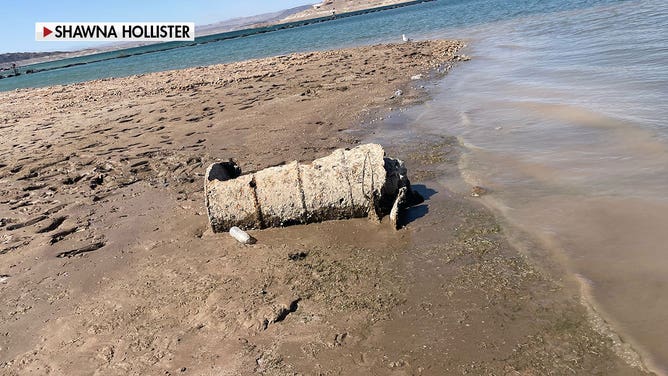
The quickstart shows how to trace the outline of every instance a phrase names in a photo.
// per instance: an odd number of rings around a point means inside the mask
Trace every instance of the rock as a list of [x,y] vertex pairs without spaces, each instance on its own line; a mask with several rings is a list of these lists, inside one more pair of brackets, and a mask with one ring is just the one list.
[[411,190],[404,163],[399,160],[385,157],[384,149],[378,144],[366,144],[349,150],[337,149],[329,156],[317,159],[310,163],[293,162],[282,166],[273,167],[251,174],[243,175],[235,162],[216,163],[208,167],[205,177],[205,199],[211,227],[214,232],[224,232],[235,226],[245,229],[274,227],[359,217],[380,217],[389,214],[400,190],[404,188],[402,204],[398,210],[422,200],[421,196]]
[[469,61],[471,58],[468,56],[463,54],[461,55],[454,55],[453,59],[457,61]]
[[471,191],[471,196],[474,197],[479,197],[489,192],[488,191],[488,190],[480,186],[474,186]]
[[295,253],[291,253],[288,255],[288,259],[292,261],[299,261],[303,260],[308,256],[308,252],[293,252]]
[[411,80],[420,80],[424,77],[423,76],[422,74],[418,74],[413,76],[412,75]]
[[340,333],[335,335],[334,340],[334,346],[342,346],[345,342],[346,338],[348,337],[348,333],[346,332],[342,333]]

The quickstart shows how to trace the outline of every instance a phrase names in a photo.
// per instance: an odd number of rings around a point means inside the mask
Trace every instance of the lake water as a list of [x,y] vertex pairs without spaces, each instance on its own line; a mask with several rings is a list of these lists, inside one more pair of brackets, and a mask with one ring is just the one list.
[[459,167],[467,182],[489,188],[492,193],[483,199],[512,223],[555,252],[569,270],[577,274],[588,289],[605,318],[661,372],[668,373],[668,12],[664,1],[630,1],[599,4],[549,13],[539,13],[426,33],[426,37],[457,37],[467,39],[472,60],[458,67],[433,91],[434,101],[412,109],[402,117],[409,127],[419,127],[429,133],[441,131],[458,137],[466,149]]
[[408,126],[458,137],[466,148],[459,166],[466,181],[489,188],[492,193],[482,198],[512,224],[556,252],[565,265],[591,288],[592,296],[606,318],[660,370],[668,372],[668,151],[668,13],[665,1],[563,1],[441,0],[425,4],[270,33],[109,60],[0,80],[0,90],[77,82],[85,80],[220,63],[311,50],[319,50],[401,40],[401,33],[416,38],[465,38],[472,61],[462,64],[432,90],[433,100],[410,110],[401,116]]

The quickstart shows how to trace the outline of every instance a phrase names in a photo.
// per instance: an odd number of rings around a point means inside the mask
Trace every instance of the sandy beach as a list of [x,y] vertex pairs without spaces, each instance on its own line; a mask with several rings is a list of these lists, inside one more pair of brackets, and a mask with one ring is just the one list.
[[[445,191],[427,195],[428,211],[400,231],[363,219],[254,231],[258,244],[244,247],[226,234],[210,233],[202,194],[204,170],[210,162],[234,158],[245,173],[295,160],[308,161],[342,147],[352,147],[375,136],[374,120],[428,98],[423,81],[410,78],[423,73],[425,81],[456,73],[462,41],[427,41],[308,53],[68,85],[0,93],[0,333],[0,375],[302,375],[441,375],[445,374],[508,375],[646,375],[642,362],[583,305],[577,283],[547,267],[537,266],[507,240],[502,224],[474,198]],[[455,174],[459,146],[455,139],[427,136],[388,146],[392,156],[406,160],[412,182],[429,194],[429,181],[439,174]]]

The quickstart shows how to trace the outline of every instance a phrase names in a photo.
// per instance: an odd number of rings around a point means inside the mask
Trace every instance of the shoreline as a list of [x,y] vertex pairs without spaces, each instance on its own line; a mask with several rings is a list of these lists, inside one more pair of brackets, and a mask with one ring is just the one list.
[[[107,61],[162,52],[182,48],[234,39],[242,38],[289,29],[307,26],[330,21],[393,9],[416,5],[435,0],[412,0],[397,3],[351,11],[329,16],[306,18],[290,21],[283,20],[266,25],[260,24],[236,30],[219,33],[201,35],[193,42],[168,42],[148,44],[142,44],[138,46],[110,49],[53,59],[46,59],[29,63],[26,65],[20,64],[24,71],[17,75],[13,74],[4,75],[0,73],[0,79],[10,79],[21,75],[38,73]],[[46,68],[29,68],[38,64],[72,60],[80,58],[94,57],[100,55],[97,59],[80,62],[71,62],[67,64]],[[112,55],[119,52],[118,55],[102,57],[102,55]],[[78,51],[72,51],[68,54],[76,54]],[[146,49],[149,45],[157,48]]]
[[[531,266],[509,243],[497,220],[478,204],[436,185],[434,178],[458,158],[454,141],[425,135],[388,144],[390,155],[407,160],[412,183],[437,190],[428,201],[429,211],[399,232],[365,220],[338,221],[253,232],[259,244],[244,248],[223,235],[209,234],[203,208],[201,177],[209,161],[235,157],[246,173],[293,160],[307,161],[384,133],[378,126],[359,126],[392,109],[404,108],[424,100],[426,94],[410,80],[413,75],[447,70],[460,59],[461,42],[431,41],[298,54],[222,65],[2,93],[0,127],[8,136],[0,142],[0,178],[5,184],[0,192],[0,256],[5,262],[0,274],[9,276],[0,285],[3,301],[0,346],[0,369],[10,375],[31,371],[61,373],[92,370],[107,374],[160,370],[165,372],[290,374],[294,372],[404,372],[433,375],[445,369],[460,373],[568,371],[642,374],[624,364],[587,323],[583,305],[555,282]],[[56,253],[92,244],[103,245],[78,257],[57,259]],[[287,316],[263,326],[262,322],[293,302],[299,303]],[[305,254],[294,261],[291,254]]]
[[591,291],[591,284],[581,276],[577,275],[575,277],[580,285],[582,303],[586,308],[591,324],[597,332],[606,337],[610,338],[613,343],[613,349],[615,353],[629,364],[635,367],[660,376],[665,375],[654,362],[650,354],[637,344],[627,338],[623,338],[618,325],[615,325],[597,303]]
[[[617,356],[633,367],[658,376],[666,375],[655,363],[649,351],[638,343],[629,334],[624,332],[615,321],[596,300],[592,290],[591,282],[584,277],[568,267],[566,261],[561,258],[565,256],[552,246],[522,230],[520,226],[508,220],[496,204],[485,199],[481,201],[487,210],[489,210],[502,220],[504,228],[510,232],[508,236],[511,243],[520,252],[526,254],[533,264],[545,270],[554,279],[566,279],[568,284],[574,285],[571,289],[575,289],[579,295],[580,304],[585,308],[588,320],[593,329],[602,336],[611,341],[611,348]],[[476,181],[463,178],[471,186],[476,185]],[[535,248],[539,250],[530,251],[526,248]]]
[[[496,206],[487,201],[487,197],[470,198],[471,187],[476,186],[477,181],[469,179],[462,174],[461,155],[466,146],[452,136],[437,134],[430,135],[428,129],[419,130],[398,127],[395,119],[390,125],[383,125],[381,129],[373,132],[390,132],[391,136],[373,136],[367,141],[376,142],[389,146],[393,150],[400,150],[404,153],[415,148],[415,143],[422,143],[421,149],[431,149],[429,138],[453,138],[449,143],[451,148],[460,150],[456,157],[443,159],[439,156],[435,158],[427,153],[412,161],[410,156],[406,165],[417,164],[419,173],[425,173],[428,181],[435,185],[441,185],[437,180],[447,178],[448,183],[442,186],[451,199],[462,199],[484,207],[484,211],[491,213],[513,251],[522,256],[530,269],[534,269],[531,273],[539,273],[548,280],[555,282],[565,293],[576,297],[589,326],[598,334],[610,342],[610,347],[618,358],[623,360],[627,365],[644,373],[660,375],[664,374],[654,364],[649,353],[631,339],[625,337],[596,302],[589,290],[590,286],[583,278],[567,268],[563,262],[547,245],[525,233],[516,225],[511,223]],[[434,175],[432,171],[423,171],[425,159],[429,161],[427,164],[430,168],[440,172]],[[393,141],[403,135],[409,137],[411,141]],[[402,114],[395,111],[395,115],[401,118]]]
[[[617,356],[633,367],[654,375],[662,376],[666,374],[655,362],[650,351],[639,343],[627,332],[621,329],[621,325],[597,302],[592,290],[591,282],[570,267],[562,251],[548,241],[527,232],[518,224],[511,221],[504,212],[503,206],[493,198],[484,197],[479,200],[485,208],[501,219],[502,225],[508,232],[508,238],[511,243],[520,253],[525,254],[532,263],[546,272],[553,280],[564,280],[566,285],[573,285],[568,288],[578,294],[580,303],[586,311],[586,316],[592,328],[603,337],[611,341],[611,347]],[[469,186],[475,186],[480,183],[475,177],[461,175],[462,180]],[[461,164],[466,164],[465,160],[461,158],[459,167],[460,171],[467,169]]]
[[[632,367],[654,375],[661,376],[665,375],[653,361],[650,353],[626,333],[621,330],[619,325],[610,317],[596,300],[591,291],[591,282],[568,267],[565,261],[561,259],[563,255],[549,245],[527,233],[516,224],[510,222],[496,205],[482,199],[482,204],[497,217],[501,218],[505,230],[509,231],[508,238],[512,245],[521,253],[526,255],[533,265],[544,270],[554,280],[564,280],[566,285],[573,285],[569,290],[576,291],[579,297],[579,302],[585,310],[587,319],[593,330],[611,342],[610,346],[614,353],[627,364]],[[472,187],[476,182],[468,182]],[[531,251],[526,248],[537,248]]]

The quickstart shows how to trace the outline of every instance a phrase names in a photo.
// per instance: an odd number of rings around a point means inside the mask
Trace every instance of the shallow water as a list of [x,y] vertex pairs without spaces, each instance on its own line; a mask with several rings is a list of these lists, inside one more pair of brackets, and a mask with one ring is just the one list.
[[458,67],[434,92],[434,100],[427,104],[410,110],[404,115],[410,126],[458,136],[466,151],[459,168],[469,183],[490,188],[491,194],[483,199],[497,209],[513,224],[554,250],[565,259],[566,266],[590,285],[594,300],[610,322],[662,372],[668,372],[668,230],[668,49],[668,15],[664,3],[657,1],[639,1],[604,5],[555,13],[531,15],[514,19],[432,33],[429,37],[457,36],[468,38],[473,60]]

